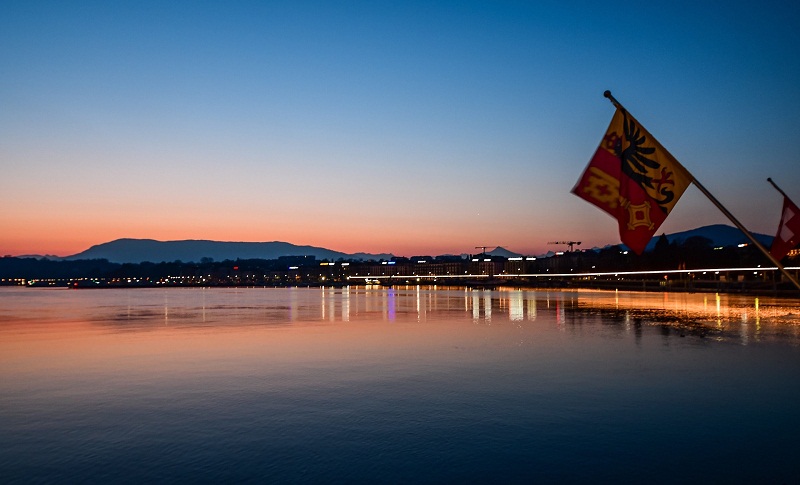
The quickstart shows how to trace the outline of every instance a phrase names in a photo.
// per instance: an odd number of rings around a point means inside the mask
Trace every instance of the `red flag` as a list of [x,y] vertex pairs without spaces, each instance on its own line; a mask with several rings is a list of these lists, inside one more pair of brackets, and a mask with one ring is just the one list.
[[690,173],[631,116],[623,108],[618,108],[600,145],[580,179],[572,191],[576,195],[595,205],[618,220],[621,241],[636,253],[641,254],[657,230],[693,179]]
[[775,239],[773,241],[770,252],[774,256],[776,260],[780,261],[790,251],[800,244],[800,209],[785,195],[781,219]]

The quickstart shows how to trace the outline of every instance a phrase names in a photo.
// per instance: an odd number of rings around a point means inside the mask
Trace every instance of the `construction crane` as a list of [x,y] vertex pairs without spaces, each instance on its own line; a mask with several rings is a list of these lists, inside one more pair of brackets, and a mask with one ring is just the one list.
[[482,254],[485,254],[486,252],[487,246],[476,246],[475,249],[482,249]]
[[548,244],[564,244],[569,246],[569,252],[572,252],[575,245],[581,245],[581,241],[551,241],[553,242],[548,242]]

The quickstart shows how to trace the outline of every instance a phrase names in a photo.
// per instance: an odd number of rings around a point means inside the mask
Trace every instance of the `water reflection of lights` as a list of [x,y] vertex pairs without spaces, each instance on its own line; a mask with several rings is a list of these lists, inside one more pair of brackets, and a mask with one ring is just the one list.
[[350,295],[351,295],[349,291],[343,293],[343,298],[341,312],[341,319],[346,322],[350,320]]
[[335,290],[332,286],[329,290],[329,318],[331,322],[335,321],[336,311],[335,313],[336,307],[336,294]]
[[292,322],[296,321],[298,317],[298,300],[297,293],[298,289],[294,287],[289,289],[290,293],[289,316],[289,321]]
[[394,322],[396,317],[396,307],[395,294],[394,289],[391,288],[387,290],[387,310],[388,318],[390,322]]
[[535,321],[537,316],[537,311],[536,298],[532,297],[527,298],[528,320]]
[[480,322],[480,301],[479,296],[477,292],[473,290],[472,295],[472,306],[471,304],[472,312],[473,322],[477,323]]
[[[507,287],[488,289],[410,285],[386,288],[356,286],[341,288],[279,288],[226,290],[204,289],[191,290],[177,289],[161,290],[154,307],[142,307],[147,290],[124,290],[114,314],[102,320],[108,322],[146,320],[148,315],[159,315],[158,321],[171,327],[189,325],[193,322],[214,323],[234,316],[239,324],[285,324],[309,322],[353,322],[367,319],[400,322],[412,319],[418,322],[433,322],[468,316],[476,324],[502,325],[508,322],[520,327],[523,321],[552,324],[565,331],[593,316],[603,315],[607,323],[616,322],[632,332],[644,325],[671,327],[687,332],[732,336],[748,343],[779,334],[800,344],[800,299],[758,297],[724,294],[686,293],[657,293],[591,290],[540,291]],[[112,293],[95,293],[107,299]]]
[[326,316],[326,296],[325,287],[321,287],[321,306],[320,304],[321,318],[323,320],[325,320]]
[[420,319],[421,310],[420,293],[420,287],[418,284],[416,287],[416,293],[415,293],[417,318],[418,322]]
[[[492,314],[493,296],[499,297],[499,294],[493,295],[494,291],[488,290],[482,290],[472,289],[471,294],[465,296],[465,305],[472,313],[472,318],[474,323],[487,323],[491,324],[492,320]],[[500,304],[502,307],[503,303],[501,300]]]
[[522,321],[524,318],[523,295],[521,290],[512,292],[509,298],[509,317],[511,321]]
[[625,320],[633,318],[647,324],[673,326],[683,328],[692,328],[701,332],[704,328],[719,334],[737,332],[743,344],[763,338],[765,324],[770,325],[770,331],[777,334],[788,335],[795,339],[800,338],[800,300],[787,298],[772,298],[719,294],[715,294],[713,305],[709,305],[709,295],[681,293],[658,294],[644,293],[620,293],[581,291],[577,308],[588,310],[625,310]]

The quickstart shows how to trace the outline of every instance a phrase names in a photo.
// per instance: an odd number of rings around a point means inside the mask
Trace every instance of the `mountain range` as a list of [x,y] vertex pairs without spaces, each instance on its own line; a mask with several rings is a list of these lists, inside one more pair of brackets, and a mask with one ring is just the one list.
[[104,259],[114,263],[167,262],[179,260],[185,262],[199,262],[205,258],[217,261],[244,259],[275,259],[286,256],[312,256],[318,259],[336,260],[341,259],[367,260],[374,259],[388,259],[394,256],[390,254],[378,254],[358,253],[350,254],[312,246],[301,246],[279,241],[269,242],[225,242],[206,240],[159,241],[150,239],[129,239],[125,238],[96,245],[84,251],[62,259],[69,260]]
[[[751,242],[742,231],[734,227],[722,224],[717,224],[702,227],[686,231],[665,235],[670,244],[676,243],[681,244],[691,237],[702,237],[710,240],[714,247],[720,247],[733,246],[741,244],[750,244]],[[774,237],[764,234],[752,233],[756,240],[767,248],[769,248]],[[646,251],[652,251],[661,235],[657,235],[647,244]]]
[[[312,256],[318,259],[387,260],[393,257],[393,254],[347,253],[307,245],[302,246],[280,241],[266,242],[227,242],[204,240],[159,241],[150,239],[134,239],[126,238],[95,245],[84,251],[64,258],[48,257],[50,259],[74,260],[105,259],[113,263],[168,262],[179,260],[185,262],[199,262],[205,258],[217,261],[243,259],[275,259],[288,256]],[[714,247],[736,245],[750,242],[740,230],[734,227],[721,224],[716,224],[671,234],[665,235],[669,243],[681,244],[689,238],[698,236],[708,239]],[[513,257],[524,255],[499,247],[486,253],[493,256]],[[757,240],[766,247],[770,247],[773,237],[765,234],[754,234]],[[651,252],[660,236],[656,235],[649,243],[646,250]],[[551,251],[542,256],[553,255]]]

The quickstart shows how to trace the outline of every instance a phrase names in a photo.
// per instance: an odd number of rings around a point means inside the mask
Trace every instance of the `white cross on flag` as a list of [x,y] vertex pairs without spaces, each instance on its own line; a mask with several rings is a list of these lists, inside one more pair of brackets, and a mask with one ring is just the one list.
[[788,197],[784,197],[784,202],[780,224],[776,235],[771,247],[770,253],[778,260],[781,260],[788,252],[796,247],[800,242],[800,210]]

